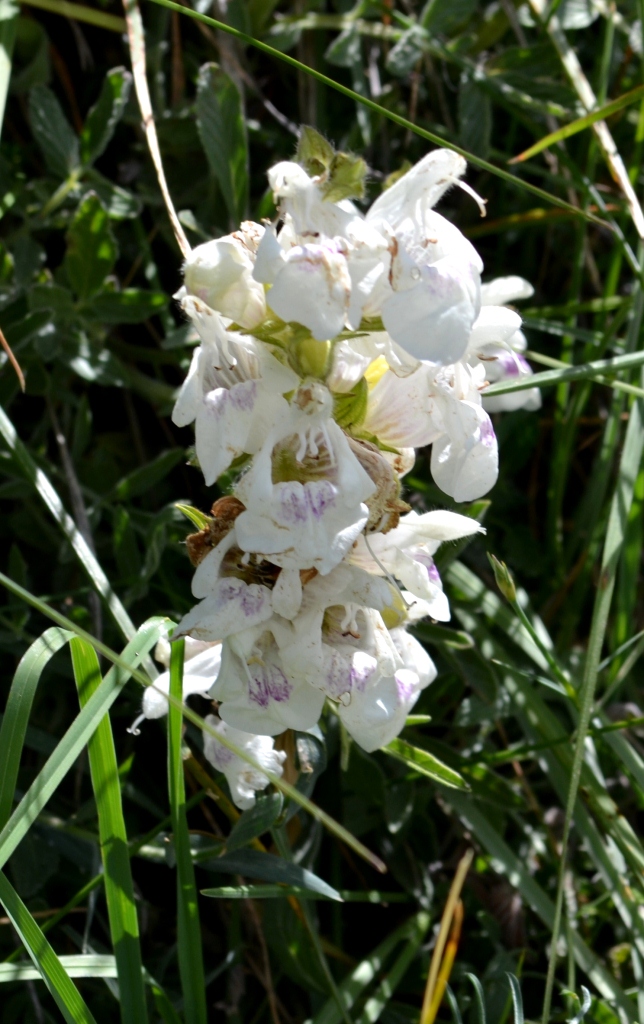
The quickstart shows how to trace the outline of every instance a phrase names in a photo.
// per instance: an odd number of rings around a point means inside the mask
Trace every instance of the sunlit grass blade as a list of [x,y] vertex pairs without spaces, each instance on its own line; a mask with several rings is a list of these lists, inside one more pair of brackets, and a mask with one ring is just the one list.
[[[505,381],[490,385],[485,391],[485,395],[498,395],[529,389],[534,387],[543,388],[555,386],[565,382],[594,379],[601,375],[617,373],[644,364],[644,353],[640,351],[578,365],[546,371],[514,381]],[[626,389],[642,398],[642,388],[628,385]],[[619,381],[601,381],[612,387],[624,387]]]
[[[70,978],[94,978],[98,977],[117,978],[116,960],[112,954],[70,954],[58,957],[61,965]],[[21,963],[15,964],[1,963],[0,968],[0,983],[21,981],[36,980],[42,977],[38,969]]]
[[197,891],[188,830],[182,752],[182,733],[183,721],[181,712],[184,653],[185,641],[181,640],[172,644],[170,670],[170,693],[180,704],[172,703],[169,708],[168,723],[168,780],[177,876],[178,958],[187,1024],[207,1024],[208,1017],[205,998],[205,986]]
[[[124,1024],[145,1024],[147,1017],[137,913],[130,864],[126,830],[123,814],[117,761],[109,715],[105,714],[87,744],[92,785],[97,806],[101,854],[103,863],[105,892],[112,942],[117,966],[122,1020]],[[74,673],[81,707],[85,707],[90,697],[97,692],[102,683],[99,662],[95,651],[90,645],[78,638],[73,638],[70,643]]]
[[0,828],[6,824],[11,812],[23,745],[35,692],[43,670],[51,658],[71,638],[72,634],[57,627],[51,627],[36,640],[23,656],[16,670],[5,708],[0,733]]
[[362,105],[437,146],[448,148],[460,154],[472,164],[510,183],[515,187],[526,190],[551,204],[566,210],[576,217],[610,227],[606,222],[552,194],[533,185],[473,154],[452,142],[424,129],[406,118],[379,104],[365,95],[360,94],[266,43],[251,36],[225,23],[169,0],[150,0],[150,1],[193,18],[231,35],[243,43],[254,47],[312,77],[321,83],[341,93],[358,104]]
[[[528,866],[509,846],[472,799],[455,791],[449,791],[449,801],[472,834],[495,859],[499,869],[512,881],[512,885],[520,892],[522,898],[550,930],[554,921],[555,906],[531,873]],[[588,947],[577,931],[572,931],[571,940],[576,962],[588,975],[599,992],[606,998],[610,1000],[631,1019],[633,1004],[617,981],[604,966],[599,957]]]
[[429,927],[430,919],[428,914],[421,911],[414,920],[414,928],[408,939],[404,948],[398,956],[389,970],[367,1001],[363,1011],[357,1019],[356,1024],[374,1024],[381,1019],[382,1014],[395,992],[415,957]]
[[68,976],[45,936],[4,874],[0,870],[0,900],[18,935],[66,1021],[70,1024],[96,1024],[95,1019],[77,989]]
[[[430,917],[426,912],[422,911],[397,928],[364,959],[351,972],[337,987],[344,1009],[350,1011],[361,996],[377,977],[386,961],[400,943],[412,941],[420,933],[422,939],[430,923]],[[310,1024],[340,1024],[342,1016],[334,999],[329,999],[313,1018]]]
[[0,833],[0,867],[5,864],[70,769],[131,675],[136,672],[134,666],[156,643],[165,632],[167,620],[158,618],[150,620],[142,626],[134,639],[128,644],[119,660],[125,667],[115,666],[108,672],[103,681],[71,725],[12,814],[9,820]]
[[13,425],[4,410],[0,408],[0,432],[4,439],[24,477],[30,482],[41,498],[50,514],[56,521],[67,538],[90,582],[105,601],[114,619],[126,639],[132,638],[137,631],[120,599],[115,595],[103,570],[73,520],[66,511],[60,498],[47,476],[35,463],[25,445],[21,442]]
[[125,34],[126,28],[125,19],[103,11],[65,0],[20,0],[21,3],[58,14],[63,17],[83,22],[121,34]]
[[626,93],[617,99],[548,134],[532,146],[510,160],[510,165],[523,162],[547,148],[584,130],[597,122],[609,117],[638,100],[644,95],[644,85],[640,85]]
[[387,746],[382,748],[382,752],[394,757],[416,773],[430,778],[435,782],[448,787],[466,790],[470,787],[458,772],[446,765],[428,751],[414,746],[404,740],[398,738],[391,741]]
[[19,11],[18,4],[11,0],[4,0],[0,13],[0,133],[2,128],[11,75],[13,54]]
[[[384,873],[387,869],[383,861],[342,825],[306,797],[301,791],[261,765],[244,750],[216,731],[197,714],[171,694],[164,694],[170,705],[179,708],[184,716],[199,729],[209,734],[256,770],[261,772],[286,796],[290,798],[377,870]],[[125,680],[131,676],[144,686],[152,685],[148,677],[127,661],[126,654],[136,643],[136,637],[121,656],[105,644],[100,642],[85,630],[2,573],[0,573],[0,584],[43,614],[86,641],[113,663],[115,672],[118,667],[125,672]],[[167,628],[168,620],[150,620],[145,626],[158,622],[158,631],[149,646],[145,648],[145,654]],[[2,842],[6,839],[5,830],[0,835],[0,866],[4,863]],[[106,711],[116,697],[114,693],[106,702]],[[81,735],[86,739],[90,734],[95,725]],[[60,776],[59,781],[68,769],[68,764]],[[81,742],[77,749],[77,754],[85,743]],[[86,723],[77,729],[89,728]],[[56,789],[55,784],[53,789],[48,789],[49,795]],[[109,673],[102,686],[108,681]],[[146,629],[142,626],[139,633]]]

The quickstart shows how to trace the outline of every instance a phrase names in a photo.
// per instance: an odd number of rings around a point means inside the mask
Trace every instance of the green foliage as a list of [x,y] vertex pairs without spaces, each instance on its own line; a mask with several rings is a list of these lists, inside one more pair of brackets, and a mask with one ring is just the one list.
[[[0,612],[4,673],[0,751],[0,900],[16,931],[0,928],[3,1021],[144,1019],[147,1012],[173,1024],[205,1020],[417,1023],[429,964],[428,938],[438,925],[464,845],[477,852],[465,889],[462,937],[437,1021],[470,1024],[533,1021],[635,1022],[644,1019],[641,968],[644,770],[641,752],[642,506],[641,248],[623,194],[593,133],[602,114],[639,196],[642,192],[640,8],[554,0],[544,17],[528,6],[440,0],[388,5],[230,3],[225,15],[237,38],[192,17],[205,8],[143,6],[148,79],[168,187],[193,245],[234,229],[242,218],[275,216],[263,171],[295,151],[293,126],[303,123],[296,158],[326,181],[328,199],[371,199],[440,140],[474,155],[466,179],[488,202],[485,222],[467,195],[451,189],[439,211],[462,228],[483,254],[486,278],[519,273],[537,288],[523,323],[536,378],[493,386],[497,396],[539,384],[544,408],[495,416],[502,474],[488,501],[459,511],[485,519],[487,536],[442,548],[437,560],[454,615],[450,624],[421,623],[416,631],[440,669],[397,742],[371,756],[347,745],[332,714],[319,734],[287,734],[287,774],[240,816],[230,802],[224,777],[205,774],[199,726],[208,707],[201,698],[172,703],[168,732],[150,721],[136,740],[124,728],[140,712],[140,683],[156,676],[150,655],[157,641],[192,603],[185,534],[209,525],[208,510],[226,488],[203,488],[186,452],[192,438],[168,419],[195,340],[170,299],[180,282],[180,261],[144,140],[118,6],[84,13],[79,36],[53,11],[0,3],[0,109],[7,103],[0,150],[0,326],[26,376],[26,396],[0,353],[0,495],[6,593]],[[419,512],[450,504],[434,486],[422,453],[403,493]],[[339,420],[358,429],[364,417],[366,380],[335,398]],[[298,358],[314,374],[332,353],[302,339]],[[573,47],[597,96],[589,114],[567,46]],[[95,690],[79,712],[71,660],[59,652],[73,634],[75,677]],[[179,649],[173,645],[172,694],[179,695]],[[92,636],[102,659],[116,658],[101,681]]]

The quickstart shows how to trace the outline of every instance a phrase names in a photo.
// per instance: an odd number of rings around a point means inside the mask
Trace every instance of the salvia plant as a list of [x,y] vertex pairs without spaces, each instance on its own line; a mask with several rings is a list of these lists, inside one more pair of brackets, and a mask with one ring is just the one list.
[[0,0],[0,453],[3,549],[0,641],[6,678],[0,742],[0,1022],[282,1024],[644,1024],[644,897],[641,584],[644,427],[641,163],[644,138],[643,5],[599,0],[314,2],[129,0],[88,6],[65,0]]

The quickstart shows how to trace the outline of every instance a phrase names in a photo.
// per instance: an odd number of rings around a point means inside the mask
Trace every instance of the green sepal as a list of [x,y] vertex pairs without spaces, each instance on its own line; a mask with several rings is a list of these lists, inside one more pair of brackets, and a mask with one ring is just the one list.
[[362,376],[350,392],[334,394],[334,418],[340,427],[347,430],[361,425],[364,421],[366,415],[369,391],[366,379]]
[[175,503],[174,507],[184,515],[199,531],[207,528],[213,520],[208,516],[196,508],[192,506],[179,503]]
[[295,158],[305,169],[310,176],[319,176],[329,171],[335,156],[334,150],[330,143],[314,128],[306,125],[302,127]]
[[328,179],[320,186],[324,199],[331,202],[338,202],[344,199],[364,198],[365,192],[365,181],[367,170],[366,162],[360,157],[338,151],[334,156],[329,170]]

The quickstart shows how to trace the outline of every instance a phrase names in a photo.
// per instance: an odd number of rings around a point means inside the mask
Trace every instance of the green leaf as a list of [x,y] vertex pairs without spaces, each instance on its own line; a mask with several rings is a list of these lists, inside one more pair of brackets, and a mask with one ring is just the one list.
[[69,542],[92,585],[105,601],[114,619],[125,637],[129,638],[135,635],[136,629],[122,603],[114,593],[110,584],[96,557],[74,522],[65,510],[61,500],[46,474],[36,465],[28,450],[18,437],[15,428],[2,408],[0,408],[0,431],[22,475],[29,481],[44,503],[49,513],[59,525],[63,534]]
[[43,670],[55,653],[71,638],[72,634],[56,626],[48,629],[33,643],[23,656],[16,670],[7,701],[0,729],[0,828],[5,825],[11,812],[22,751],[35,692]]
[[175,503],[174,507],[179,511],[200,531],[207,528],[212,522],[212,517],[207,516],[199,510],[191,506],[179,503]]
[[109,216],[114,220],[137,217],[142,211],[142,201],[130,192],[104,177],[93,167],[84,172],[84,180],[97,194]]
[[433,35],[443,34],[451,35],[468,21],[476,11],[478,6],[477,0],[428,0],[419,18],[420,25],[428,32]]
[[[428,928],[430,920],[429,915],[424,912],[420,912],[397,928],[364,959],[353,970],[337,987],[344,1011],[350,1011],[365,990],[380,974],[387,959],[401,942],[406,942],[419,945]],[[330,999],[315,1015],[311,1024],[341,1024],[343,1017],[335,999]]]
[[183,697],[183,674],[185,641],[179,640],[171,647],[170,678],[170,693],[180,704],[170,703],[168,718],[168,782],[177,873],[178,960],[184,1001],[186,1024],[207,1024],[208,1016],[205,999],[205,988],[202,947],[197,894],[187,821],[182,752],[182,722],[181,704]]
[[475,991],[477,1007],[477,1024],[487,1024],[484,992],[481,983],[477,977],[471,973],[467,973],[465,976],[470,980]]
[[[99,835],[104,874],[104,883],[111,937],[118,971],[119,992],[123,1024],[146,1024],[147,1016],[138,923],[130,865],[127,836],[123,815],[119,774],[109,715],[105,714],[87,743],[92,785],[98,813]],[[73,638],[70,644],[73,667],[81,708],[85,707],[92,696],[96,694],[102,684],[100,668],[96,652],[89,644],[78,638]]]
[[492,125],[492,107],[489,95],[478,82],[467,76],[463,76],[459,84],[458,99],[458,112],[459,138],[464,147],[482,158],[486,159],[489,154]]
[[90,110],[80,135],[80,157],[84,165],[92,164],[105,150],[122,115],[129,96],[132,80],[132,74],[121,66],[107,71],[97,103]]
[[[155,618],[145,623],[126,647],[119,659],[123,666],[114,665],[67,731],[29,788],[0,833],[0,868],[4,865],[16,848],[76,760],[106,713],[141,660],[167,630],[167,619]],[[65,625],[73,625],[69,620],[65,620]],[[5,585],[9,582],[0,574]]]
[[137,323],[143,322],[167,308],[169,304],[168,297],[162,292],[154,292],[138,288],[128,288],[121,291],[101,291],[91,297],[83,310],[84,314],[89,314],[94,319],[106,324]]
[[0,132],[2,127],[12,68],[12,59],[18,21],[19,5],[12,0],[2,0],[0,7]]
[[397,737],[381,750],[385,753],[401,761],[418,773],[424,775],[445,786],[462,790],[468,790],[469,786],[460,774],[446,765],[427,751],[416,747]]
[[[114,955],[102,954],[71,954],[58,957],[61,965],[70,978],[117,978],[116,961]],[[24,963],[2,963],[0,967],[0,983],[34,980],[39,980],[42,976],[39,970]]]
[[67,235],[67,250],[65,255],[64,264],[69,283],[81,302],[85,301],[100,289],[105,279],[111,272],[117,257],[117,248],[109,224],[109,217],[95,192],[89,192],[81,201]]
[[0,900],[18,935],[66,1021],[70,1024],[96,1024],[95,1020],[77,989],[71,981],[45,936],[4,874],[0,870]]
[[248,147],[243,107],[240,93],[232,79],[214,63],[208,63],[201,68],[197,85],[197,127],[210,168],[218,183],[224,198],[231,222],[236,226],[244,218],[248,203]]
[[112,498],[121,501],[127,500],[147,492],[170,473],[173,468],[185,457],[185,450],[181,448],[174,448],[160,453],[157,457],[147,464],[135,470],[122,479],[116,486],[112,493]]
[[199,862],[201,867],[213,871],[245,875],[269,882],[282,883],[307,889],[330,899],[343,902],[339,892],[309,870],[275,855],[251,849],[245,849],[216,858],[209,858]]
[[515,975],[509,972],[505,972],[511,988],[514,1011],[514,1024],[524,1024],[525,1019],[524,1014],[521,990],[519,982]]
[[241,848],[270,829],[281,813],[283,805],[283,798],[280,792],[258,797],[254,807],[244,811],[233,827],[226,841],[226,849],[229,853]]
[[202,895],[213,898],[238,899],[260,899],[283,898],[293,896],[299,899],[322,899],[327,898],[302,887],[274,884],[250,884],[252,885],[226,886],[201,890]]
[[[521,381],[509,383],[501,382],[491,385],[485,389],[485,395],[501,394],[528,389],[532,387],[550,387],[569,381],[603,378],[616,373],[622,370],[626,370],[644,364],[644,352],[640,351],[573,366],[541,372],[525,378]],[[625,386],[622,381],[602,381],[613,387],[621,385]],[[637,388],[636,393],[640,393],[641,389]]]
[[580,118],[545,136],[536,143],[509,161],[510,165],[525,161],[547,148],[586,129],[598,121],[603,120],[629,105],[641,99],[644,94],[644,85],[640,85],[617,99],[606,104]]
[[56,175],[61,178],[67,178],[71,172],[77,168],[79,163],[79,149],[78,138],[66,118],[55,94],[46,85],[36,85],[29,94],[29,117],[33,134],[42,151],[48,167]]

